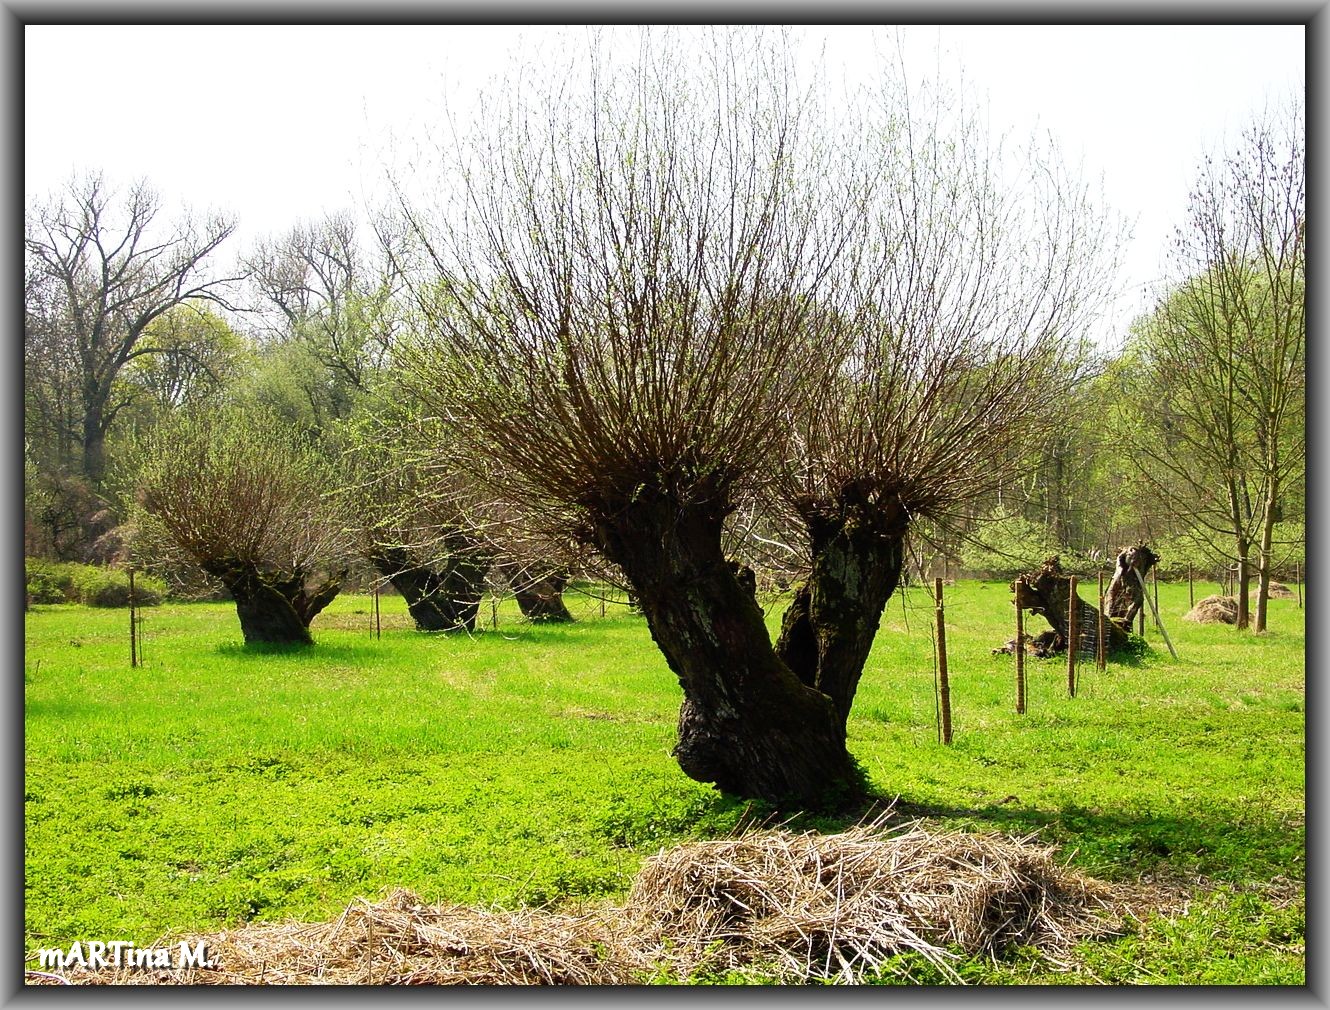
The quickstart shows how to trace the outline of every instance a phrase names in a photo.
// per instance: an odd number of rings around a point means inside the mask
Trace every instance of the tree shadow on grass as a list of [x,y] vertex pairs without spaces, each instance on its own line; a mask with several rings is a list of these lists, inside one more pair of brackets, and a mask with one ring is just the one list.
[[230,642],[217,645],[214,650],[217,655],[233,659],[252,659],[275,656],[306,657],[316,659],[347,660],[363,658],[374,650],[374,645],[326,643],[316,641],[312,644],[302,643],[240,643]]

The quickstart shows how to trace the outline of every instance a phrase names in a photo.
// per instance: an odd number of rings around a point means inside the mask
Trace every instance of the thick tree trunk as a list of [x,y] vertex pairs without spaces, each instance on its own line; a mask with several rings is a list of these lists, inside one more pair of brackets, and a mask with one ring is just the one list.
[[254,564],[230,560],[219,560],[203,565],[205,571],[221,580],[233,597],[246,644],[262,643],[277,644],[312,644],[309,626],[313,619],[340,591],[342,573],[331,575],[317,582],[310,582],[303,573],[276,573],[262,571]]
[[100,488],[105,472],[105,429],[100,405],[85,411],[82,424],[82,450],[83,474],[94,487]]
[[[1066,653],[1069,637],[1068,621],[1071,602],[1070,577],[1063,574],[1058,557],[1052,557],[1038,570],[1019,577],[1011,583],[1016,605],[1045,618],[1053,629],[1053,641],[1041,654],[1048,655]],[[1078,593],[1077,630],[1077,655],[1097,655],[1099,609],[1080,599]],[[1112,607],[1107,602],[1105,655],[1109,655],[1126,647],[1129,641],[1129,624],[1111,616]]]
[[775,654],[756,600],[722,554],[721,537],[724,511],[709,504],[681,503],[668,494],[638,493],[633,499],[602,510],[593,532],[599,550],[619,565],[634,588],[652,635],[684,690],[675,755],[685,774],[734,794],[808,807],[840,802],[856,795],[860,786],[856,767],[846,748],[843,722],[830,698],[802,682]]
[[831,697],[843,726],[850,713],[856,690],[880,623],[884,607],[901,580],[907,524],[903,516],[887,516],[867,507],[843,509],[837,516],[806,516],[813,565],[808,581],[798,589],[785,614],[775,652],[805,684]]
[[554,572],[538,577],[531,576],[528,568],[510,581],[515,597],[524,616],[535,623],[565,623],[574,621],[561,596],[570,579],[566,574]]
[[489,566],[489,557],[463,550],[449,555],[443,562],[432,567],[417,563],[404,548],[378,546],[370,552],[370,562],[403,595],[418,630],[429,632],[462,630],[473,631],[484,589],[484,579]]
[[1137,616],[1145,605],[1144,586],[1149,571],[1158,561],[1157,555],[1145,545],[1135,545],[1121,551],[1117,558],[1115,571],[1105,596],[1105,615],[1130,630]]

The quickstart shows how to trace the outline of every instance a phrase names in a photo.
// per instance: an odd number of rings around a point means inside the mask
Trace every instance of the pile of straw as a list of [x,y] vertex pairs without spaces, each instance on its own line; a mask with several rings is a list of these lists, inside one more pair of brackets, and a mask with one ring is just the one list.
[[1219,623],[1236,624],[1238,608],[1236,599],[1227,596],[1213,595],[1198,601],[1193,608],[1184,615],[1184,620],[1200,623]]
[[683,975],[697,967],[735,969],[761,964],[785,981],[837,978],[848,983],[898,953],[916,951],[953,980],[951,944],[968,954],[998,954],[1013,944],[1030,944],[1052,952],[1065,951],[1074,941],[1103,930],[1107,887],[1056,865],[1051,849],[992,835],[930,833],[916,824],[889,836],[880,821],[838,835],[763,832],[734,839],[699,842],[657,855],[639,872],[628,900],[628,910],[655,925],[672,942],[665,954]]
[[1107,887],[1055,864],[1051,849],[999,836],[928,832],[915,822],[893,832],[884,818],[837,835],[760,830],[729,839],[691,843],[657,854],[638,873],[625,906],[557,912],[532,908],[504,911],[425,905],[409,892],[397,891],[378,904],[357,899],[334,923],[258,924],[202,937],[217,966],[169,971],[77,969],[28,978],[32,982],[105,984],[622,984],[646,981],[664,969],[685,980],[699,972],[738,971],[789,982],[825,979],[853,982],[897,953],[917,952],[955,982],[952,949],[997,955],[1010,945],[1035,945],[1054,956],[1085,936],[1103,932],[1111,902]]

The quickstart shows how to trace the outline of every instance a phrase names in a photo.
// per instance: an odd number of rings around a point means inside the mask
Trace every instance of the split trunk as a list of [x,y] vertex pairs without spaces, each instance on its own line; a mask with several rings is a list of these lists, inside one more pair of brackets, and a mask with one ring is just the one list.
[[1158,562],[1158,556],[1146,545],[1135,545],[1120,552],[1117,558],[1115,571],[1105,597],[1106,616],[1130,629],[1145,604],[1145,583],[1149,572]]
[[741,583],[742,571],[726,560],[720,543],[725,510],[713,502],[682,501],[668,492],[638,493],[631,501],[606,503],[594,528],[595,545],[622,569],[633,587],[653,637],[684,690],[674,754],[686,775],[736,794],[803,806],[823,806],[858,793],[859,774],[846,748],[844,720],[832,698],[801,680],[774,650],[751,586]]
[[301,571],[287,572],[267,570],[253,563],[229,559],[221,559],[204,564],[205,571],[221,580],[233,597],[246,644],[312,644],[309,626],[313,619],[340,592],[342,573],[315,576]]
[[442,562],[432,565],[422,564],[403,547],[377,546],[370,554],[370,560],[380,574],[387,578],[403,597],[418,630],[430,632],[474,629],[479,606],[483,596],[485,575],[489,567],[489,558],[472,547],[466,547],[446,556]]

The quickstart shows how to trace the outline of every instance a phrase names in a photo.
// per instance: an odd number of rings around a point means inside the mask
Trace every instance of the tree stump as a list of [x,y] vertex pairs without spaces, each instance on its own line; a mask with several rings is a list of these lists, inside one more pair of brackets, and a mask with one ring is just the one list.
[[1114,574],[1105,598],[1106,616],[1129,629],[1145,604],[1144,589],[1145,579],[1151,568],[1158,563],[1159,557],[1146,545],[1136,545],[1124,549],[1118,555]]
[[[1031,641],[1039,647],[1030,649],[1036,655],[1045,657],[1066,653],[1071,594],[1070,577],[1063,573],[1057,556],[1047,559],[1039,570],[1020,576],[1010,584],[1016,605],[1045,618],[1053,629],[1051,642],[1047,632]],[[1078,654],[1095,655],[1098,648],[1099,609],[1082,600],[1078,596],[1077,637]],[[1129,638],[1128,628],[1110,614],[1104,623],[1106,636],[1105,653],[1110,654],[1127,646]]]

